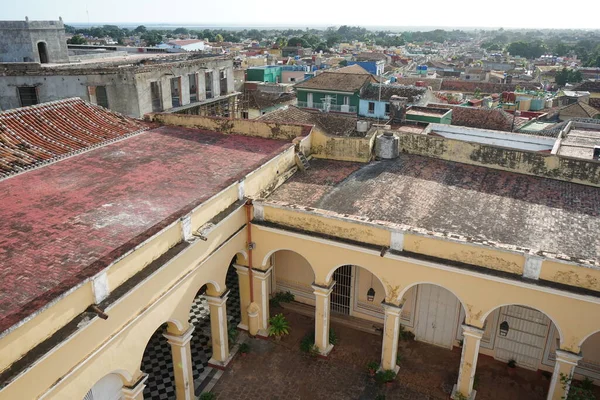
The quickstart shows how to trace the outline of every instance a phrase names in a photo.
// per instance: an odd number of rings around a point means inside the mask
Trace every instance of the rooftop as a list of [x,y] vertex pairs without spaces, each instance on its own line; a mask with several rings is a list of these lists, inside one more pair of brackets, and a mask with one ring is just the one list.
[[[71,98],[8,111],[0,113],[0,178],[20,172],[85,150],[102,144],[123,138],[149,129],[149,125],[139,120],[133,119],[86,102],[79,98]],[[52,130],[42,129],[51,124]]]
[[582,128],[577,126],[577,124],[570,130],[565,138],[561,141],[558,153],[559,155],[577,158],[589,159],[589,160],[593,159],[594,148],[600,145],[600,124],[597,129]]
[[0,182],[0,200],[3,206],[0,210],[0,333],[44,307],[67,291],[100,271],[130,250],[216,194],[291,146],[290,142],[168,126],[163,126],[4,180]]
[[359,90],[367,83],[371,82],[376,84],[377,80],[372,75],[332,72],[323,72],[314,77],[297,84],[295,87],[299,89],[331,90],[345,92],[355,92]]
[[371,74],[367,71],[361,66],[357,64],[353,64],[353,65],[343,67],[336,70],[330,71],[332,72],[341,73],[345,73],[362,74],[366,75]]
[[[314,125],[324,133],[334,136],[353,136],[357,135],[356,128],[357,119],[356,115],[350,115],[329,113],[325,113],[318,111],[304,109],[289,105],[259,117],[260,121],[269,121],[283,123],[292,123]],[[360,135],[364,136],[364,133]]]
[[536,177],[402,153],[398,159],[364,164],[316,159],[311,160],[311,169],[295,175],[269,196],[268,200],[293,204],[392,223],[428,231],[459,235],[468,239],[488,241],[564,255],[585,260],[600,260],[600,243],[596,234],[600,228],[600,188]]
[[408,98],[408,103],[414,103],[419,102],[427,90],[425,87],[421,87],[390,84],[370,84],[366,86],[361,95],[361,99],[374,100],[379,100],[380,97],[382,101],[389,101],[391,97],[395,95]]
[[595,93],[599,93],[600,91],[600,80],[596,81],[586,81],[581,83],[573,88],[573,90],[578,91],[585,91]]
[[600,110],[597,109],[585,103],[581,102],[578,102],[564,107],[559,110],[559,119],[563,120],[567,118],[573,117],[584,118],[595,118],[600,115]]

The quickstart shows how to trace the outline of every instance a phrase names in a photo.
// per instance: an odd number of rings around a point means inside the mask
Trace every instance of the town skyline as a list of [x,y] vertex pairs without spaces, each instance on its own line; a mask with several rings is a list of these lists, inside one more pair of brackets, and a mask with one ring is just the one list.
[[[149,24],[194,24],[220,27],[224,26],[257,27],[325,27],[335,25],[357,25],[369,27],[393,27],[470,28],[474,29],[481,28],[567,29],[598,29],[594,13],[579,13],[576,19],[565,19],[561,12],[546,13],[543,17],[534,17],[539,14],[536,4],[521,3],[518,10],[510,7],[500,7],[492,13],[483,13],[461,8],[457,9],[455,5],[439,0],[433,0],[427,4],[427,9],[417,3],[402,4],[401,7],[391,1],[384,1],[370,13],[359,12],[351,3],[343,3],[338,0],[324,3],[318,3],[318,13],[313,6],[281,12],[279,8],[265,9],[258,2],[252,1],[233,0],[229,3],[185,4],[185,14],[176,12],[170,13],[160,12],[162,4],[156,1],[147,1],[133,0],[126,3],[110,0],[101,3],[75,2],[71,0],[58,0],[49,4],[40,0],[31,0],[16,4],[9,10],[5,10],[4,18],[8,20],[21,20],[26,16],[31,20],[53,20],[61,16],[66,23],[115,24],[127,24],[133,21]],[[594,2],[585,0],[577,4],[583,9],[593,9]]]

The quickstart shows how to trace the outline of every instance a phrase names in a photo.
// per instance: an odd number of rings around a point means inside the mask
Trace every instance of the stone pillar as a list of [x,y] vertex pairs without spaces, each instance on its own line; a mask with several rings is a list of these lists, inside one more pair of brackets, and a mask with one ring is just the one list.
[[171,347],[173,363],[176,397],[177,400],[191,400],[195,399],[193,375],[190,342],[195,327],[192,324],[189,329],[180,335],[167,333],[163,335],[168,341]]
[[247,331],[249,326],[248,319],[248,307],[250,304],[250,297],[249,282],[248,267],[242,265],[234,264],[238,276],[239,286],[240,303],[241,313],[241,322],[236,326],[240,329]]
[[226,69],[227,73],[227,93],[229,94],[234,92],[235,90],[235,81],[234,70],[233,66]]
[[173,107],[171,95],[171,91],[170,76],[166,76],[168,77],[164,77],[158,81],[161,89],[160,89],[162,100],[163,110],[167,110]]
[[268,321],[270,317],[269,310],[270,278],[271,280],[272,267],[271,267],[265,271],[257,270],[253,270],[253,277],[254,301],[259,305],[259,316],[258,335],[261,336],[268,337],[268,328],[269,324]]
[[206,100],[206,79],[205,81],[206,74],[205,70],[200,70],[197,75],[198,95],[198,101],[201,101]]
[[484,330],[480,328],[463,324],[462,326],[464,339],[462,348],[461,363],[459,369],[459,374],[457,383],[454,387],[452,395],[452,398],[455,398],[455,394],[458,392],[470,399],[474,399],[477,392],[473,390],[473,386],[481,339],[484,333]]
[[214,69],[212,73],[213,86],[213,97],[219,97],[220,95],[220,70],[218,69]]
[[330,315],[330,295],[335,284],[335,281],[328,287],[324,287],[313,284],[312,286],[314,290],[315,298],[315,345],[318,347],[320,355],[326,358],[333,348],[329,341]]
[[190,104],[190,79],[189,75],[184,75],[180,77],[180,101],[181,105],[185,105]]
[[229,292],[228,290],[219,297],[205,296],[209,305],[210,311],[211,337],[213,352],[212,358],[208,362],[210,366],[220,369],[224,369],[227,365],[231,358],[229,351],[228,336],[228,329],[226,307],[226,302]]
[[381,361],[381,370],[392,370],[397,373],[399,369],[397,365],[397,355],[400,325],[400,316],[403,308],[396,305],[383,303],[384,313],[384,327],[382,348]]
[[145,387],[145,383],[148,378],[148,374],[143,373],[138,380],[131,385],[127,386],[123,386],[122,390],[122,394],[123,400],[144,400],[143,392]]
[[570,385],[561,382],[561,375],[571,379],[575,367],[576,367],[579,361],[582,357],[576,354],[567,351],[556,349],[556,358],[554,370],[548,393],[547,400],[561,400],[566,398],[568,394]]

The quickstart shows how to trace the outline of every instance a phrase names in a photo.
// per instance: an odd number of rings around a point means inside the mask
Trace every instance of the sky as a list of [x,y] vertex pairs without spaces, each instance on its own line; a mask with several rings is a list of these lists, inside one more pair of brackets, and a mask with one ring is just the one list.
[[278,2],[251,0],[197,0],[181,1],[149,0],[22,0],[18,1],[2,0],[11,4],[0,8],[0,20],[24,20],[26,15],[31,20],[57,20],[60,15],[65,23],[142,23],[223,26],[288,26],[299,27],[357,25],[365,27],[382,26],[391,26],[504,28],[573,28],[600,29],[598,17],[600,10],[600,0],[577,0],[573,6],[562,12],[558,5],[567,3],[557,0],[506,2],[462,2],[454,0],[381,0],[374,2],[351,0],[311,0]]

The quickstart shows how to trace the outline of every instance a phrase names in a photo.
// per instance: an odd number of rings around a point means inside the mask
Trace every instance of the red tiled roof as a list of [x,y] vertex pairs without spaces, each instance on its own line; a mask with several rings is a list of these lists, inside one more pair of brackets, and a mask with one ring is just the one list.
[[0,178],[8,176],[75,153],[149,129],[148,124],[89,103],[79,98],[71,98],[12,110],[0,113]]
[[20,322],[69,290],[94,275],[129,251],[228,186],[242,178],[293,145],[286,141],[236,135],[170,126],[162,126],[118,142],[112,143],[38,169],[0,181],[0,299],[0,333]]

